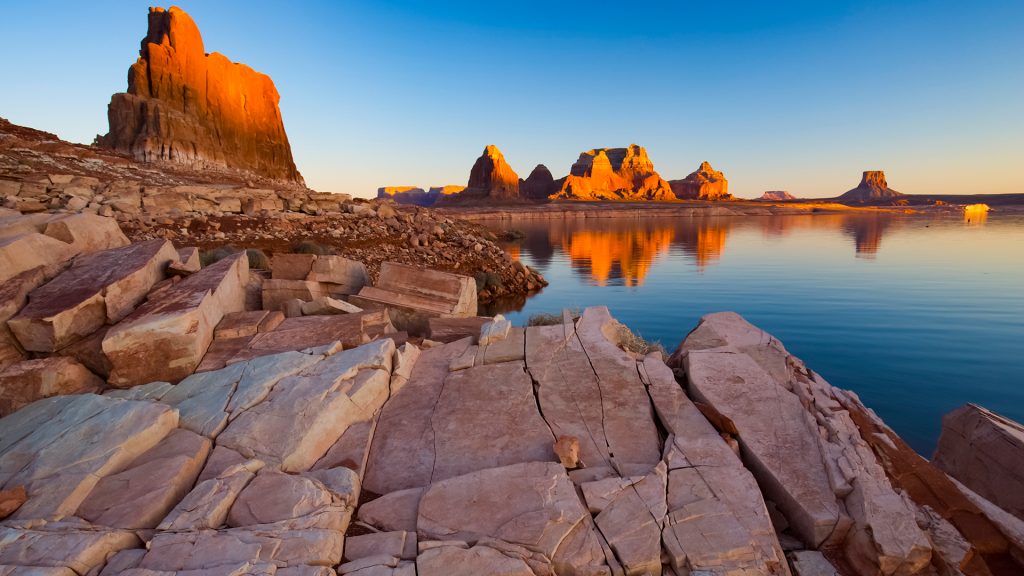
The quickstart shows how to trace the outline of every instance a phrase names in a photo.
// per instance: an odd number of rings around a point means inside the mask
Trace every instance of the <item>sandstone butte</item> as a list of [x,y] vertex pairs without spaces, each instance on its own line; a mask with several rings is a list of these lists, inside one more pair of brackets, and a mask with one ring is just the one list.
[[581,153],[552,199],[591,200],[650,200],[661,201],[674,200],[675,196],[669,184],[656,171],[644,148],[632,143],[628,148],[610,148],[596,149]]
[[783,201],[794,200],[798,199],[794,195],[787,191],[765,191],[759,199],[759,200],[768,201]]
[[378,188],[377,199],[391,199],[400,204],[413,205],[427,207],[434,205],[442,196],[448,196],[461,193],[467,187],[454,185],[431,187],[427,190],[413,186],[395,186]]
[[701,163],[698,169],[683,179],[670,181],[671,188],[677,198],[682,199],[705,200],[716,200],[727,199],[731,197],[728,192],[728,182],[722,172],[714,170],[707,161]]
[[520,194],[520,178],[507,162],[499,149],[494,145],[488,145],[472,167],[466,188],[456,194],[444,195],[438,198],[438,204],[502,203],[517,203],[522,201]]
[[887,203],[900,198],[905,195],[888,187],[884,171],[864,171],[859,185],[838,197],[838,201],[865,204],[878,203]]
[[172,162],[196,168],[216,167],[243,170],[275,180],[303,183],[295,166],[278,105],[280,97],[271,78],[215,52],[207,55],[199,30],[187,13],[175,6],[167,10],[157,7],[150,9],[147,34],[141,43],[140,56],[128,72],[128,92],[114,94],[108,108],[109,133],[98,138],[98,144],[146,162]]
[[544,164],[538,164],[525,180],[520,180],[520,192],[523,198],[530,200],[540,201],[545,200],[550,196],[558,191],[559,185],[553,177],[549,169]]

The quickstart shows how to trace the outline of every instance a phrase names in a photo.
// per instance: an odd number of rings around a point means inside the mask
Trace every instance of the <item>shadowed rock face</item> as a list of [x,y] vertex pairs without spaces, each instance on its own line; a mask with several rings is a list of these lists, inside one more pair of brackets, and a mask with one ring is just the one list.
[[540,164],[535,167],[526,180],[520,180],[520,190],[522,197],[532,200],[543,200],[558,191],[558,187],[549,169],[544,164]]
[[242,64],[234,63],[219,53],[206,54],[199,30],[191,18],[178,7],[168,9],[150,8],[148,34],[142,41],[139,60],[129,69],[127,93],[114,94],[108,107],[109,133],[98,139],[99,145],[129,154],[142,162],[168,161],[198,168],[216,166],[244,170],[277,180],[303,182],[294,163],[278,105],[280,97],[271,79]]
[[717,200],[730,197],[728,190],[728,182],[723,173],[713,169],[707,161],[701,163],[698,169],[683,179],[670,181],[671,189],[677,198],[682,199]]
[[432,187],[425,191],[423,188],[411,186],[383,187],[378,188],[377,198],[389,198],[400,204],[414,205],[428,207],[434,205],[441,196],[453,195],[461,192],[466,188],[463,186],[457,186],[449,185],[445,186]]
[[839,197],[840,201],[860,203],[867,203],[882,202],[898,198],[905,195],[888,187],[884,171],[864,171],[860,184],[855,188],[846,192]]
[[595,149],[582,153],[559,189],[552,197],[559,199],[588,200],[671,200],[675,198],[669,185],[655,170],[643,147],[633,144],[626,148],[615,148]]

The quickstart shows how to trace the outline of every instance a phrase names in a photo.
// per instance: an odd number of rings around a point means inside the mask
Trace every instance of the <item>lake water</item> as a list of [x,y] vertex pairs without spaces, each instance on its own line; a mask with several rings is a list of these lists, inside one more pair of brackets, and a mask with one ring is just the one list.
[[510,253],[545,274],[551,285],[524,303],[506,303],[498,309],[522,326],[533,313],[606,304],[615,317],[649,340],[660,340],[670,353],[705,313],[732,309],[782,340],[788,349],[834,385],[853,390],[922,455],[932,455],[944,413],[970,401],[1024,422],[1024,216],[990,214],[986,217],[823,214],[784,216],[633,218],[523,221],[490,224],[491,228],[521,230],[526,237],[507,246]]

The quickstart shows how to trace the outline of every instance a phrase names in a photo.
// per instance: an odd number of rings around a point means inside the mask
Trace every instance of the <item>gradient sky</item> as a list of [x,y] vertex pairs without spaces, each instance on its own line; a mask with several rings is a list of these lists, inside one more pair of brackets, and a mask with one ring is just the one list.
[[[584,149],[642,144],[665,179],[683,178],[705,159],[727,174],[733,194],[748,198],[779,188],[807,197],[837,195],[856,185],[864,169],[885,169],[891,187],[906,193],[1024,193],[1024,3],[1019,0],[969,2],[606,2],[356,1],[320,2],[183,2],[179,4],[195,18],[209,52],[216,51],[272,76],[282,97],[281,108],[297,165],[312,188],[370,196],[378,186],[465,184],[472,163],[487,144],[496,144],[522,178],[542,162],[559,178]],[[147,2],[126,0],[4,2],[0,22],[0,116],[83,143],[107,130],[106,107],[112,93],[126,89],[126,76],[146,29]]]

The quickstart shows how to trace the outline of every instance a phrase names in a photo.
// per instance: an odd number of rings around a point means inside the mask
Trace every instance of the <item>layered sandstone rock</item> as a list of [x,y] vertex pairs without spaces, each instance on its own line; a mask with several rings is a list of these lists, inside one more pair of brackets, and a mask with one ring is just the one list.
[[664,201],[676,199],[669,185],[654,169],[645,149],[632,143],[628,148],[615,148],[595,149],[582,153],[561,185],[559,189],[552,197],[556,199],[587,200],[651,200]]
[[472,167],[466,188],[458,193],[439,197],[438,204],[458,204],[482,202],[487,203],[515,203],[521,201],[519,186],[519,177],[507,162],[499,149],[494,145],[488,145]]
[[450,185],[446,186],[432,187],[428,190],[418,187],[409,186],[385,187],[378,188],[377,198],[391,199],[400,204],[427,207],[434,205],[442,197],[456,195],[464,191],[467,187]]
[[974,404],[968,404],[944,416],[941,434],[933,460],[934,464],[971,489],[1024,521],[1024,426]]
[[526,179],[520,181],[520,192],[523,198],[531,200],[544,200],[557,192],[559,187],[548,168],[542,164],[538,164]]
[[670,181],[671,188],[675,196],[680,199],[717,200],[729,198],[728,187],[728,182],[723,173],[713,169],[707,161],[701,163],[698,169],[683,179]]
[[856,187],[839,196],[838,200],[853,203],[885,203],[901,198],[903,194],[889,188],[883,171],[864,171],[860,184]]
[[130,154],[136,159],[147,162],[168,161],[198,168],[213,166],[244,170],[273,179],[302,182],[295,166],[278,105],[280,97],[271,79],[242,64],[233,63],[217,52],[207,54],[197,26],[181,8],[150,8],[148,33],[141,43],[140,57],[128,73],[128,92],[113,95],[108,110],[110,132],[98,140],[102,146]]
[[796,197],[787,191],[765,191],[759,199],[759,200],[766,201],[781,201],[796,200]]

